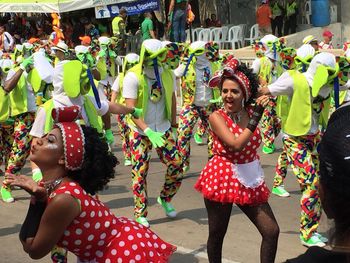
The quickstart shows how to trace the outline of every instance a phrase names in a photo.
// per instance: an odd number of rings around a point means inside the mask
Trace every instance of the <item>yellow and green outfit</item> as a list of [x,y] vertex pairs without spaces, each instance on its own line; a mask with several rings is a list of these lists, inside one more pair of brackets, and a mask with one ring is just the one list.
[[[165,141],[164,146],[155,148],[160,159],[167,167],[164,184],[160,193],[160,199],[169,203],[177,192],[181,184],[182,178],[182,163],[177,149],[176,142],[173,136],[170,125],[172,116],[172,101],[174,90],[174,80],[170,70],[163,69],[160,73],[161,87],[157,86],[157,81],[149,77],[145,73],[142,65],[144,60],[140,59],[141,62],[129,70],[127,75],[125,76],[123,86],[126,86],[125,82],[129,74],[133,74],[138,78],[137,97],[137,101],[136,108],[143,108],[143,119],[148,127],[150,127],[157,132],[163,133],[162,137]],[[134,200],[134,214],[136,219],[147,216],[148,197],[147,194],[147,177],[151,155],[152,145],[151,140],[136,126],[134,122],[130,119],[128,124],[130,128],[130,144],[132,160],[132,184]],[[128,98],[126,90],[123,90],[123,97]],[[136,88],[128,85],[128,90]]]
[[288,35],[291,34],[296,33],[297,21],[297,13],[298,9],[296,1],[294,1],[291,3],[287,2],[286,5],[286,17],[284,27],[284,35]]
[[[301,239],[306,241],[310,239],[317,230],[321,214],[320,200],[318,194],[319,172],[319,162],[318,158],[317,147],[320,141],[320,133],[318,129],[318,125],[327,122],[330,102],[330,97],[324,98],[318,95],[318,90],[314,91],[310,86],[304,74],[294,70],[288,72],[294,83],[293,95],[288,97],[289,99],[283,100],[281,115],[282,119],[282,129],[288,135],[282,138],[285,151],[290,165],[299,183],[302,194],[300,202],[301,209],[300,228],[300,235]],[[317,124],[313,123],[318,119]],[[271,92],[272,84],[269,88]]]
[[[216,71],[220,69],[220,62],[208,62],[209,67],[201,68],[196,67],[196,59],[192,59],[189,65],[186,75],[182,77],[182,95],[183,105],[179,115],[178,140],[177,142],[178,148],[182,157],[185,170],[187,170],[190,164],[190,140],[197,120],[200,119],[201,121],[202,130],[208,130],[209,124],[208,119],[210,114],[217,109],[216,104],[210,103],[210,100],[217,100],[220,96],[220,92],[218,88],[211,88],[206,84]],[[210,98],[205,101],[201,101],[200,105],[196,101],[196,93],[200,88],[205,94],[209,88],[211,94]],[[212,158],[212,139],[208,134],[208,157]],[[200,84],[200,87],[196,86]]]
[[[275,149],[274,142],[280,131],[281,127],[280,120],[277,115],[276,110],[277,101],[277,97],[272,97],[269,102],[269,104],[265,107],[263,115],[260,122],[261,126],[262,137],[263,143],[263,153],[273,153]],[[273,69],[273,64],[268,57],[264,56],[258,59],[260,60],[260,69],[258,75],[261,81],[265,83],[269,84],[273,82],[273,78],[277,79],[277,77],[281,75],[282,71],[282,67],[277,62],[275,67],[277,68]]]
[[[27,73],[23,72],[15,88],[7,95],[1,87],[1,92],[3,96],[0,96],[1,104],[1,118],[0,123],[5,123],[5,126],[2,126],[2,136],[5,141],[5,145],[6,157],[2,156],[5,160],[5,173],[18,174],[23,167],[30,152],[31,142],[32,138],[29,133],[34,121],[36,108],[35,99],[32,88],[27,80]],[[10,192],[9,194],[10,189],[3,186],[1,190],[2,197],[7,199],[6,196],[12,199]],[[6,121],[11,118],[14,122],[6,126]],[[14,68],[11,73],[14,74],[19,68]]]

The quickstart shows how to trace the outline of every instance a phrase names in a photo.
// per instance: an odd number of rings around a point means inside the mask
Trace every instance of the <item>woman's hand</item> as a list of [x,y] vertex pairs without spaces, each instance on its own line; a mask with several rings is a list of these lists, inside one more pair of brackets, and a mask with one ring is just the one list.
[[262,106],[262,107],[266,107],[268,104],[270,100],[270,96],[264,95],[261,96],[256,99],[256,104]]
[[5,184],[9,186],[17,186],[21,188],[27,192],[31,195],[33,195],[38,201],[41,200],[46,200],[47,196],[47,192],[45,188],[41,186],[30,177],[23,175],[5,174],[5,178],[4,183]]

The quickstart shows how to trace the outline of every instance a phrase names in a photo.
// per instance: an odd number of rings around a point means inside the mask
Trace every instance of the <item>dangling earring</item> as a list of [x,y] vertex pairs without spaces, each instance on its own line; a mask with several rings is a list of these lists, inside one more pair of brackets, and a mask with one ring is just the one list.
[[242,105],[241,110],[243,110],[244,109],[245,103],[243,98],[241,102],[242,103],[241,107]]

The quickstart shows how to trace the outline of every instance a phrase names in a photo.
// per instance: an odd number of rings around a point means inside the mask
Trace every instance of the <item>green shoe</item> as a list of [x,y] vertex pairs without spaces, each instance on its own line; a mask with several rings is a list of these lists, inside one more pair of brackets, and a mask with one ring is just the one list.
[[135,221],[144,226],[147,228],[151,227],[150,226],[149,222],[147,221],[146,217],[141,217],[143,216],[136,218]]
[[272,189],[272,193],[278,196],[283,197],[288,197],[290,196],[289,192],[288,192],[285,190],[283,185],[277,187],[273,187]]
[[196,143],[196,144],[200,145],[203,144],[203,140],[201,136],[197,133],[194,134],[194,139]]
[[265,154],[270,154],[274,153],[275,149],[275,147],[273,144],[271,147],[263,146],[262,152]]
[[131,166],[132,164],[131,160],[129,159],[125,159],[124,162],[124,166]]
[[158,196],[157,201],[163,208],[167,216],[171,218],[175,218],[177,214],[175,210],[175,209],[172,204],[163,200],[159,197]]
[[12,197],[11,190],[9,187],[2,186],[1,189],[1,196],[3,201],[7,203],[11,203],[14,202],[14,198]]
[[316,236],[315,232],[313,235],[312,233],[312,236],[308,239],[307,240],[302,237],[300,237],[301,242],[304,246],[309,247],[315,246],[322,247],[326,246],[327,245],[323,242],[321,240],[317,234]]
[[185,164],[183,167],[183,173],[185,173],[189,171],[190,167],[190,166]]

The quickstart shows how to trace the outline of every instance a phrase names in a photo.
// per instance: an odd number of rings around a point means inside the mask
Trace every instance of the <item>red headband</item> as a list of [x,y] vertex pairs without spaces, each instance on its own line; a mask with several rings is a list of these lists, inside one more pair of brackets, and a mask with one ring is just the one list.
[[239,84],[243,93],[245,102],[250,98],[251,94],[250,82],[247,76],[242,72],[237,70],[238,64],[239,66],[239,62],[236,58],[231,58],[226,64],[222,70],[216,72],[214,76],[209,82],[209,86],[212,87],[218,87],[223,77],[231,77],[235,79]]
[[71,106],[69,107],[55,108],[52,112],[52,117],[55,123],[55,128],[59,128],[62,134],[65,158],[66,168],[69,170],[77,170],[81,169],[83,163],[84,157],[84,150],[85,140],[83,132],[81,126],[74,121],[81,119],[81,110],[79,106]]

